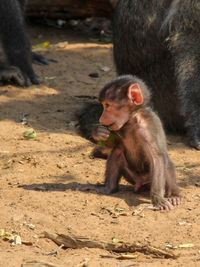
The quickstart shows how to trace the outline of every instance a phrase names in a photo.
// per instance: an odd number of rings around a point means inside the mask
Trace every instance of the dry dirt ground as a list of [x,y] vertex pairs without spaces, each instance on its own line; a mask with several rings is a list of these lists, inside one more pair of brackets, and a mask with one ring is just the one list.
[[[46,56],[58,59],[58,63],[52,63],[45,67],[33,65],[43,84],[27,88],[21,88],[13,86],[1,86],[0,91],[0,163],[1,173],[0,202],[0,229],[21,237],[22,241],[30,243],[14,245],[3,237],[0,237],[0,267],[33,266],[80,266],[90,267],[97,266],[121,267],[130,266],[175,266],[200,266],[200,181],[200,152],[190,148],[186,144],[185,140],[178,136],[168,136],[169,153],[176,166],[178,180],[185,202],[170,212],[142,209],[150,204],[149,192],[134,193],[131,187],[122,180],[119,193],[108,196],[82,192],[75,190],[78,184],[104,182],[105,159],[92,159],[88,156],[94,145],[79,135],[76,125],[77,121],[75,114],[90,97],[97,96],[101,87],[115,75],[112,57],[112,45],[100,43],[96,40],[72,31],[34,26],[29,29],[32,45],[48,41],[52,44],[68,41],[67,45],[59,49],[53,48],[40,53]],[[102,256],[115,256],[113,252],[95,248],[70,249],[61,249],[58,254],[46,255],[50,252],[57,249],[58,245],[43,235],[44,231],[63,234],[83,236],[100,241],[112,242],[114,237],[129,243],[137,241],[144,245],[150,245],[162,249],[172,246],[168,249],[180,257],[176,259],[163,259],[141,253],[131,253],[139,255],[137,259],[121,260]],[[37,134],[37,140],[25,140],[23,133],[30,128],[34,128]],[[21,123],[20,119],[28,112],[27,125]],[[90,78],[89,73],[99,72],[99,78]],[[101,70],[105,66],[110,68],[110,72]],[[30,265],[34,261],[39,263]]]

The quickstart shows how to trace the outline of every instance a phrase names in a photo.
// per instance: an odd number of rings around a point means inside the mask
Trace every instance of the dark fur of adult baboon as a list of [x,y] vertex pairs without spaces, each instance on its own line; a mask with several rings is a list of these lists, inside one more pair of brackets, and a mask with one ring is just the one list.
[[24,13],[25,7],[27,0],[0,0],[0,36],[6,58],[6,62],[0,62],[0,81],[3,82],[14,83],[20,86],[28,86],[32,84],[38,84],[39,82],[38,77],[35,73],[32,67],[32,62],[37,64],[44,65],[48,63],[48,61],[53,61],[46,59],[41,55],[31,52],[31,48],[28,36],[25,28],[24,19]]
[[200,0],[119,0],[115,10],[113,27],[114,33],[114,58],[118,74],[133,74],[143,79],[152,90],[152,98],[154,107],[158,112],[166,128],[175,132],[184,133],[186,129],[191,145],[200,150]]

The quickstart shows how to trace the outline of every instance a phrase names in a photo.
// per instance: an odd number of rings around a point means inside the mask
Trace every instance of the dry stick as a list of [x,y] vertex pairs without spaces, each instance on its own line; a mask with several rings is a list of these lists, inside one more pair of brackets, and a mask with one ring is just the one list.
[[60,249],[64,247],[64,244],[61,244],[57,249],[46,253],[43,255],[54,255],[54,254],[58,255],[60,250]]
[[32,260],[34,261],[29,261],[25,263],[22,264],[21,267],[61,267],[59,264],[59,266],[54,264],[42,261]]
[[110,251],[119,252],[129,252],[133,253],[136,252],[140,252],[146,254],[152,254],[157,257],[168,258],[176,259],[178,256],[171,252],[168,252],[164,250],[147,245],[143,245],[136,242],[132,244],[124,243],[109,243],[102,241],[99,242],[94,240],[90,240],[89,238],[65,235],[66,234],[55,234],[49,233],[45,231],[44,234],[45,237],[50,239],[54,241],[55,243],[59,245],[63,244],[65,248],[70,248],[77,249],[85,247],[92,248],[98,248]]

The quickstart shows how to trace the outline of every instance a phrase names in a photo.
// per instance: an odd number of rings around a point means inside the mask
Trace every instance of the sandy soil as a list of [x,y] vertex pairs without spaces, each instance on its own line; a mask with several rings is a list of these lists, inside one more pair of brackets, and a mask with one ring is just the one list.
[[[122,180],[119,192],[110,196],[106,196],[76,191],[77,184],[104,182],[105,160],[101,159],[90,159],[89,154],[95,145],[80,136],[76,128],[77,120],[75,114],[90,97],[97,96],[99,91],[104,84],[115,76],[115,72],[112,59],[112,45],[100,43],[96,40],[69,30],[60,30],[37,26],[29,28],[32,43],[37,44],[48,40],[52,44],[68,41],[66,47],[40,52],[45,56],[57,59],[59,63],[52,63],[45,67],[33,66],[41,79],[42,85],[23,89],[8,85],[0,88],[0,159],[1,177],[0,200],[0,229],[4,229],[8,232],[20,235],[22,241],[32,242],[32,246],[24,244],[20,245],[14,245],[2,237],[0,241],[0,267],[33,266],[86,266],[90,267],[97,266],[121,267],[130,266],[177,266],[199,266],[200,254],[200,233],[199,229],[200,213],[200,175],[199,152],[188,147],[183,139],[178,136],[168,136],[169,144],[169,153],[176,166],[178,180],[185,202],[170,212],[145,209],[133,216],[134,212],[146,205],[150,204],[149,192],[134,193],[131,187]],[[94,248],[72,249],[61,249],[58,255],[44,255],[59,247],[51,240],[43,237],[44,230],[53,233],[72,234],[102,241],[112,242],[113,237],[131,243],[136,241],[163,249],[170,245],[175,248],[169,250],[179,255],[178,259],[162,259],[140,253],[133,253],[140,255],[134,260],[120,260],[112,258],[105,258],[101,255],[116,255],[108,251]],[[34,128],[37,135],[37,140],[25,140],[23,133],[30,128]],[[25,113],[29,113],[27,125],[23,125],[20,120]],[[99,78],[90,78],[89,73],[99,72]],[[191,248],[178,248],[184,244],[191,244]],[[111,70],[106,72],[100,68],[108,66]],[[32,261],[40,262],[40,264],[25,264]]]

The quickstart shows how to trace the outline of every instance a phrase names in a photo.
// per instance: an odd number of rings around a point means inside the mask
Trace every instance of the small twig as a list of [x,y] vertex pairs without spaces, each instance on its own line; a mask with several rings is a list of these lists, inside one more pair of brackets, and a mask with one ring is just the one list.
[[64,247],[64,244],[62,244],[57,248],[59,249],[55,250],[45,253],[44,255],[54,255],[54,254],[58,255],[60,250],[60,249]]
[[139,255],[135,254],[136,255],[131,254],[133,255],[130,254],[126,255],[125,253],[124,255],[123,254],[119,255],[99,255],[103,258],[113,258],[123,260],[127,259],[125,260],[130,260],[137,259]]
[[125,265],[121,265],[118,267],[130,267],[135,266],[135,262],[134,264]]
[[76,81],[87,85],[92,85],[94,83],[83,81],[84,80],[80,80],[75,77]]

